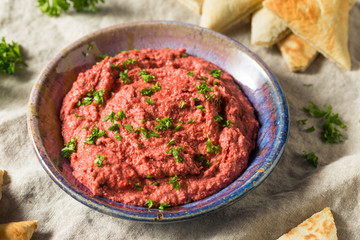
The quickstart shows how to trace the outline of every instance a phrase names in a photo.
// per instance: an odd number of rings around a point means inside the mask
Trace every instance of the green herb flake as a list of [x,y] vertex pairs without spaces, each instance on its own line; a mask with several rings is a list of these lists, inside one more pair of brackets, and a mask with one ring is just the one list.
[[227,120],[226,120],[222,127],[225,128],[225,127],[230,128],[230,125],[231,123],[235,125],[235,121]]
[[64,158],[70,158],[70,156],[71,154],[76,152],[76,147],[77,143],[76,142],[76,138],[74,137],[72,137],[70,141],[66,144],[64,148],[62,149],[61,150]]
[[219,123],[220,123],[224,120],[222,116],[218,115],[214,117],[215,121]]
[[131,83],[131,80],[128,76],[128,69],[127,69],[123,71],[122,72],[121,70],[119,75],[121,80],[124,84]]
[[[46,0],[38,0],[38,6],[42,12],[50,16],[56,16],[56,17],[60,16],[63,12],[67,12],[70,6],[70,3],[68,3],[68,0],[58,0],[54,1]],[[103,3],[104,3],[104,0],[70,0],[71,3],[72,1],[73,8],[78,12],[86,11],[91,12],[95,12],[98,10],[96,6],[96,5],[99,1]]]
[[160,136],[160,135],[152,130],[149,131],[149,136],[154,137],[155,137],[159,138]]
[[126,130],[130,133],[132,133],[133,129],[133,127],[129,124],[125,124],[123,125]]
[[93,44],[89,45],[88,49],[90,52],[93,48],[93,45],[91,45]]
[[152,175],[147,174],[146,177],[148,179],[152,179],[153,178]]
[[105,92],[105,89],[103,89],[98,91],[94,91],[94,89],[91,89],[85,96],[82,100],[82,101],[77,102],[77,104],[75,105],[79,106],[83,105],[87,106],[93,103],[94,100],[96,104],[99,104],[99,102],[102,106],[104,103],[104,101],[103,96]]
[[221,74],[221,70],[219,69],[215,69],[211,71],[210,74],[214,77],[218,79],[220,78]]
[[145,123],[145,121],[147,120],[144,119],[140,120],[140,123]]
[[149,104],[149,105],[153,105],[153,100],[150,98],[146,99],[145,98],[145,102]]
[[165,131],[172,126],[173,119],[169,117],[166,117],[162,119],[156,118],[156,120],[154,120],[160,124],[156,126],[154,128],[155,131]]
[[175,139],[171,139],[167,144],[167,146],[169,146],[175,144]]
[[199,109],[204,112],[205,111],[205,107],[202,105],[197,105],[195,106],[198,110]]
[[124,61],[122,65],[122,66],[125,70],[127,67],[127,65],[131,64],[137,61],[135,60],[137,59],[128,59]]
[[302,157],[310,164],[315,168],[317,168],[318,164],[318,157],[312,152],[308,153],[310,152],[303,151],[303,153]]
[[206,143],[207,151],[208,153],[212,153],[214,152],[215,154],[219,153],[220,149],[220,145],[213,145],[213,144],[210,138],[208,133],[207,132],[208,141]]
[[219,86],[219,82],[217,81],[215,81],[214,80],[213,85]]
[[197,97],[194,97],[193,100],[195,101],[199,101],[201,100]]
[[114,124],[107,129],[110,131],[118,131],[119,129],[119,124]]
[[[207,101],[211,99],[212,98],[210,94],[209,93],[209,92],[213,92],[214,90],[213,88],[209,88],[208,83],[207,85],[206,81],[203,81],[203,82],[196,86],[195,87],[198,91],[198,93],[200,93],[204,95],[205,96],[205,100]],[[214,96],[213,94],[212,96]]]
[[91,145],[96,143],[97,139],[105,135],[105,130],[103,130],[99,131],[99,128],[95,125],[90,136],[87,136],[87,138],[85,144]]
[[147,73],[146,70],[147,69],[141,69],[143,70],[139,71],[139,74],[146,83],[150,82],[155,79],[155,76],[152,75]]
[[187,123],[187,125],[192,123],[196,121],[194,119],[190,119]]
[[158,186],[160,185],[156,180],[153,184],[153,185]]
[[186,103],[185,102],[181,102],[180,105],[181,110],[185,105]]
[[97,156],[95,160],[94,159],[94,164],[98,167],[102,167],[100,168],[104,167],[103,161],[105,158],[105,156],[100,156],[102,155],[97,154]]
[[142,191],[143,189],[138,182],[137,184],[136,182],[135,186],[137,190]]
[[182,53],[184,54],[181,54],[181,58],[186,58],[188,55],[186,53]]
[[180,190],[180,185],[178,181],[178,176],[176,175],[171,179],[170,179],[168,183],[171,184],[172,184],[172,189],[174,189],[178,191]]
[[77,118],[82,117],[82,116],[75,113],[74,114],[75,118]]
[[177,149],[176,149],[173,147],[170,148],[170,149],[165,152],[168,154],[172,154],[175,159],[176,162],[181,162],[179,163],[183,162],[183,158],[179,156],[179,152],[181,152],[182,151],[184,147],[180,147]]
[[[23,66],[27,66],[25,62],[23,61],[18,43],[12,41],[12,44],[10,44],[6,43],[5,37],[3,37],[1,42],[0,43],[0,71],[7,74],[14,74],[15,70],[18,69],[22,69]],[[21,64],[20,66],[18,65]]]
[[159,207],[160,210],[165,210],[163,209],[168,208],[171,206],[165,202],[163,203],[161,203]]
[[305,128],[305,132],[314,132],[315,130],[315,128],[316,127],[312,126],[310,127],[306,129]]
[[141,90],[140,89],[140,93],[144,95],[145,96],[150,96],[154,94],[156,92],[161,90],[162,89],[159,84],[160,83],[156,82],[155,86],[154,86],[151,88],[145,88]]
[[303,84],[304,87],[312,87],[314,85],[312,84]]
[[194,74],[194,72],[188,72],[187,75],[189,76],[193,76]]
[[82,52],[82,54],[85,58],[86,57],[90,54],[87,52]]
[[120,62],[116,64],[113,64],[112,62],[111,66],[112,68],[116,68],[120,66],[118,65],[122,64]]
[[122,110],[117,113],[117,114],[120,120],[123,120],[125,117],[125,110]]
[[83,126],[82,129],[87,129],[87,126]]
[[118,120],[118,118],[115,113],[116,112],[114,112],[111,110],[110,114],[105,116],[104,120],[105,122],[109,120],[114,123],[115,120]]
[[144,205],[148,205],[148,209],[151,209],[153,206],[153,201],[150,197],[144,204]]
[[174,129],[174,132],[176,132],[181,128],[181,124],[179,124],[177,125],[176,126]]
[[301,119],[303,120],[298,120],[297,123],[302,125],[306,125],[306,123],[308,119]]
[[120,134],[116,133],[115,136],[116,139],[120,141],[122,140],[122,136]]

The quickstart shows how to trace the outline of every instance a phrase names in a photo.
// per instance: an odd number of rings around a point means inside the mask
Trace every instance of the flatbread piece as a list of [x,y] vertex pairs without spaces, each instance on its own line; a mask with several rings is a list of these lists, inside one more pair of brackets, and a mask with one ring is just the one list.
[[262,4],[283,20],[291,30],[291,31],[304,39],[321,53],[342,68],[346,70],[351,70],[351,63],[348,48],[348,27],[349,5],[348,1],[340,0],[267,0]]
[[199,14],[203,13],[202,12],[202,7],[204,0],[177,0],[183,4],[191,10]]
[[0,239],[3,240],[30,240],[33,234],[37,227],[37,221],[23,221],[19,222],[12,222],[4,224],[0,224]]
[[252,18],[251,29],[251,44],[256,45],[260,45],[264,46],[269,47],[276,43],[280,40],[287,36],[290,32],[286,24],[280,19],[276,15],[266,8],[263,8],[253,14]]
[[203,4],[202,15],[200,21],[200,26],[214,30],[219,32],[224,30],[234,24],[238,22],[247,18],[251,13],[262,7],[261,6],[262,0],[205,0]]
[[296,227],[289,232],[281,236],[278,240],[319,240],[338,240],[337,235],[336,228],[333,216],[329,208],[325,208],[320,212],[316,213]]

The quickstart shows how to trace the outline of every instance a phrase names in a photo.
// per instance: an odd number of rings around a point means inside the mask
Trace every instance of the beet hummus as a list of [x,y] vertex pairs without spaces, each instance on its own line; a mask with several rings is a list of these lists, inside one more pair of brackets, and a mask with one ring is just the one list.
[[64,99],[60,115],[65,146],[62,150],[64,157],[70,158],[74,176],[96,195],[127,204],[148,207],[164,208],[199,200],[217,192],[238,178],[247,166],[249,155],[254,148],[259,125],[254,114],[254,109],[229,74],[204,59],[187,55],[185,49],[145,49],[123,52],[114,57],[107,57],[85,72],[79,74],[71,89]]

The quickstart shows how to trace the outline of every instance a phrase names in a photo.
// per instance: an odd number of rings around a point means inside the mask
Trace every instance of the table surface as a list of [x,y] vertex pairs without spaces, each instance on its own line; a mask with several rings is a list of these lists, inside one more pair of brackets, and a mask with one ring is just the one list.
[[[13,75],[0,74],[0,167],[7,171],[3,193],[3,197],[0,201],[0,223],[25,220],[39,220],[39,225],[32,239],[242,239],[275,239],[291,229],[316,212],[331,206],[337,227],[339,239],[360,239],[358,231],[360,227],[360,193],[359,189],[360,179],[360,113],[360,0],[358,0],[350,13],[349,22],[349,46],[352,63],[352,71],[344,72],[323,56],[319,56],[305,73],[291,73],[287,68],[277,47],[266,48],[250,45],[250,25],[240,23],[225,31],[224,34],[242,43],[264,60],[277,77],[287,98],[291,119],[290,135],[287,146],[281,161],[266,181],[240,201],[226,208],[206,216],[185,222],[163,225],[145,224],[119,219],[99,213],[81,204],[69,196],[54,183],[42,168],[34,152],[27,133],[26,118],[27,104],[32,86],[47,63],[62,49],[80,37],[99,29],[124,22],[146,20],[170,20],[198,24],[200,17],[175,0],[105,0],[105,4],[98,4],[100,11],[94,14],[70,11],[57,18],[47,16],[40,11],[35,0],[0,0],[0,37],[5,36],[8,43],[12,40],[20,43],[22,52],[28,67],[18,71]],[[348,127],[344,132],[345,140],[343,144],[326,144],[321,141],[320,133],[321,123],[316,119],[308,119],[308,126],[314,125],[317,131],[308,134],[296,121],[308,118],[303,109],[310,100],[320,106],[331,105]],[[315,152],[319,158],[319,166],[315,169],[301,157],[303,151]],[[303,84],[313,84],[309,88]]]

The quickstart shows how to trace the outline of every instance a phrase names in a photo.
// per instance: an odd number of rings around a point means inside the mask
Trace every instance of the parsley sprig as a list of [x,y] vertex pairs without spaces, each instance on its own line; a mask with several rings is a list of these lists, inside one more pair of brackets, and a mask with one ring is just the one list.
[[104,167],[103,161],[105,158],[106,157],[98,154],[97,155],[97,156],[95,160],[94,159],[94,164],[97,166],[102,168],[103,167]]
[[303,153],[302,157],[310,164],[315,168],[317,168],[318,164],[318,158],[313,152],[309,152],[303,151]]
[[177,175],[173,175],[175,176],[171,179],[170,179],[168,183],[171,184],[172,184],[172,188],[178,191],[180,190],[180,185],[178,181],[178,177]]
[[12,44],[10,44],[6,43],[5,37],[3,37],[1,42],[0,43],[0,71],[7,74],[12,74],[14,73],[16,69],[20,69],[23,67],[18,65],[20,64],[24,66],[27,66],[25,62],[23,60],[20,51],[18,43],[12,41]]
[[155,131],[165,131],[172,126],[173,122],[173,119],[169,117],[166,117],[162,119],[157,118],[154,120],[160,124],[156,126],[154,128]]
[[141,69],[143,70],[139,71],[139,75],[141,75],[141,76],[145,83],[146,81],[146,83],[150,82],[155,79],[155,76],[152,75],[147,73],[146,70],[147,69]]
[[196,86],[195,87],[198,91],[198,93],[200,93],[204,95],[205,96],[205,100],[207,101],[211,99],[212,97],[216,97],[214,96],[216,95],[212,94],[210,96],[209,92],[213,92],[214,90],[213,88],[209,88],[208,83],[207,85],[206,81],[203,81],[203,82]]
[[104,96],[105,90],[106,89],[104,89],[97,91],[93,90],[95,89],[90,89],[89,93],[87,93],[83,99],[79,101],[78,101],[76,105],[79,106],[83,105],[87,106],[93,103],[94,100],[96,104],[100,104],[103,105],[104,103],[103,94]]
[[213,152],[217,154],[218,152],[219,154],[220,149],[220,145],[214,145],[211,140],[208,133],[207,134],[208,141],[206,142],[207,152],[209,153],[213,153]]
[[162,89],[158,82],[156,82],[155,86],[154,86],[151,88],[145,88],[141,90],[140,89],[140,93],[144,95],[145,96],[150,96],[154,94],[156,92],[161,90]]
[[181,147],[177,147],[179,148],[177,149],[173,147],[172,147],[168,150],[165,152],[168,154],[172,154],[175,159],[176,162],[181,162],[179,163],[183,162],[183,158],[179,156],[179,152],[181,152],[184,148],[182,145]]
[[104,3],[104,0],[55,0],[57,1],[53,0],[52,1],[48,0],[38,0],[38,6],[43,13],[45,13],[50,16],[60,16],[63,12],[67,12],[70,7],[70,2],[74,3],[73,4],[73,8],[78,12],[84,11],[84,10],[92,12],[96,12],[97,10],[95,3],[96,5],[99,1],[100,2]]
[[70,155],[75,152],[76,152],[76,147],[77,143],[76,142],[76,138],[74,137],[72,137],[70,141],[67,143],[63,149],[61,149],[62,153],[64,158],[70,158]]
[[96,143],[97,139],[105,135],[105,130],[103,130],[99,131],[99,128],[95,125],[90,136],[87,136],[87,140],[86,140],[85,144],[91,145]]

